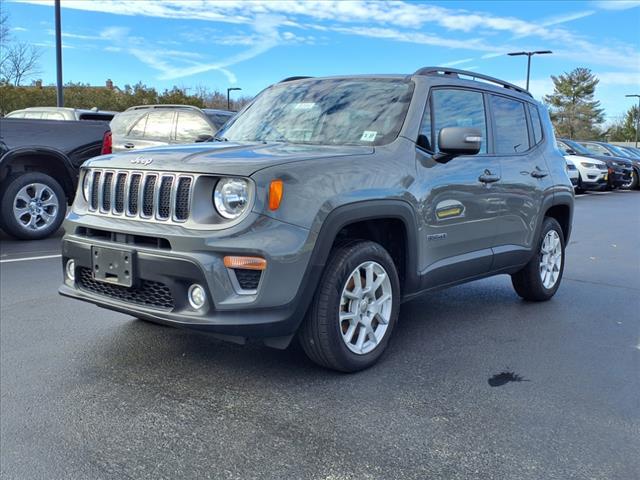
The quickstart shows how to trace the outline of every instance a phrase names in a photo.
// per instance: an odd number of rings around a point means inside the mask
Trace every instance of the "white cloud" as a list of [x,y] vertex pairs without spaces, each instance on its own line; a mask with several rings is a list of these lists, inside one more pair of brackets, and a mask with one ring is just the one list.
[[602,0],[592,2],[593,5],[600,9],[607,10],[623,10],[640,6],[640,0]]
[[[595,9],[614,9],[631,8],[640,4],[636,1],[608,1],[591,3],[592,8],[541,20],[520,19],[515,16],[499,16],[485,12],[403,1],[339,0],[245,0],[202,0],[198,1],[160,0],[145,2],[142,9],[141,2],[133,0],[64,0],[62,7],[117,15],[144,16],[172,19],[196,19],[200,21],[219,22],[247,25],[251,28],[250,32],[231,35],[205,35],[201,31],[191,32],[192,40],[212,42],[222,45],[247,47],[245,51],[215,62],[204,62],[184,68],[178,63],[171,67],[172,58],[158,63],[162,78],[175,78],[228,67],[250,59],[280,45],[294,43],[314,43],[314,37],[297,34],[293,29],[310,29],[453,49],[484,52],[482,59],[494,58],[510,51],[537,48],[541,44],[553,50],[555,55],[573,63],[577,62],[637,70],[640,63],[640,50],[636,45],[596,42],[575,34],[560,25],[595,14]],[[26,3],[53,5],[53,0],[17,0]],[[278,18],[277,22],[260,25],[263,18]],[[153,53],[147,48],[145,64],[152,66],[149,60]],[[508,41],[503,43],[496,39],[498,34],[507,35]],[[134,45],[130,49],[142,50]],[[126,50],[126,45],[117,45]]]
[[454,66],[462,64],[471,62],[475,60],[475,58],[468,58],[464,59],[448,62],[441,64],[441,66]]
[[594,73],[600,81],[599,85],[625,85],[640,86],[640,72],[610,72],[596,72]]
[[28,31],[28,29],[23,27],[18,27],[20,26],[11,28],[12,31],[19,32],[24,32]]

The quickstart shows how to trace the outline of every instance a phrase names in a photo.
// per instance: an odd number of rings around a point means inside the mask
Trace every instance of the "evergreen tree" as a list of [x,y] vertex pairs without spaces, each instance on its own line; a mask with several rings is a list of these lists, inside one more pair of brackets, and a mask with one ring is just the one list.
[[627,142],[632,141],[636,138],[636,129],[638,114],[638,106],[633,106],[625,113],[624,119],[613,124],[609,130],[609,141]]
[[545,96],[544,101],[549,105],[551,118],[558,136],[573,139],[588,139],[600,137],[601,133],[598,127],[604,120],[603,111],[599,101],[594,100],[595,89],[599,81],[588,68],[579,68],[559,76],[551,76],[554,86],[554,92],[550,95]]

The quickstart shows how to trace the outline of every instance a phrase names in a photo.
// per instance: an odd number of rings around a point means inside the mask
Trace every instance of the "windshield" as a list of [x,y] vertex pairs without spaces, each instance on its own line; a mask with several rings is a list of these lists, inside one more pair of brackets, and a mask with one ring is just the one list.
[[205,112],[207,116],[210,120],[216,129],[220,129],[233,115],[231,114],[227,114],[215,113]]
[[413,82],[397,79],[326,79],[279,84],[265,91],[239,116],[220,132],[220,136],[229,141],[255,141],[326,145],[381,145],[393,141],[399,134],[413,91]]
[[608,146],[611,151],[615,153],[624,158],[630,158],[630,154],[628,153],[622,149],[614,145],[609,144]]
[[576,154],[588,155],[592,155],[593,153],[581,145],[576,142],[568,140],[563,139],[562,142],[575,152],[576,152]]

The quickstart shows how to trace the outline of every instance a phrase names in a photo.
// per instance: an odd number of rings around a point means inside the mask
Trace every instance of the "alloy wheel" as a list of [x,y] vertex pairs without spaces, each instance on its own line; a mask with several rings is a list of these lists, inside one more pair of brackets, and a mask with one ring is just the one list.
[[31,230],[38,231],[46,228],[55,221],[58,213],[59,205],[59,201],[53,190],[45,184],[41,183],[33,183],[25,186],[19,190],[14,199],[13,204],[13,214],[18,224],[27,230]]
[[390,321],[393,303],[392,288],[389,276],[383,267],[377,262],[369,261],[361,264],[350,274],[343,288],[341,298],[339,310],[339,325],[342,339],[351,352],[361,355],[367,354],[376,348],[384,337]]
[[552,289],[558,280],[562,263],[562,247],[560,238],[558,234],[555,230],[549,230],[546,234],[541,245],[539,269],[543,286],[547,289]]

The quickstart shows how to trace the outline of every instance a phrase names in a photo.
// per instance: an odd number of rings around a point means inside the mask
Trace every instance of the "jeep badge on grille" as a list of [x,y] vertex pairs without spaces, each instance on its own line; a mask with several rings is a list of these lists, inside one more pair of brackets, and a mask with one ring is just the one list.
[[132,164],[148,165],[152,163],[153,159],[152,157],[151,157],[138,156],[130,160]]

